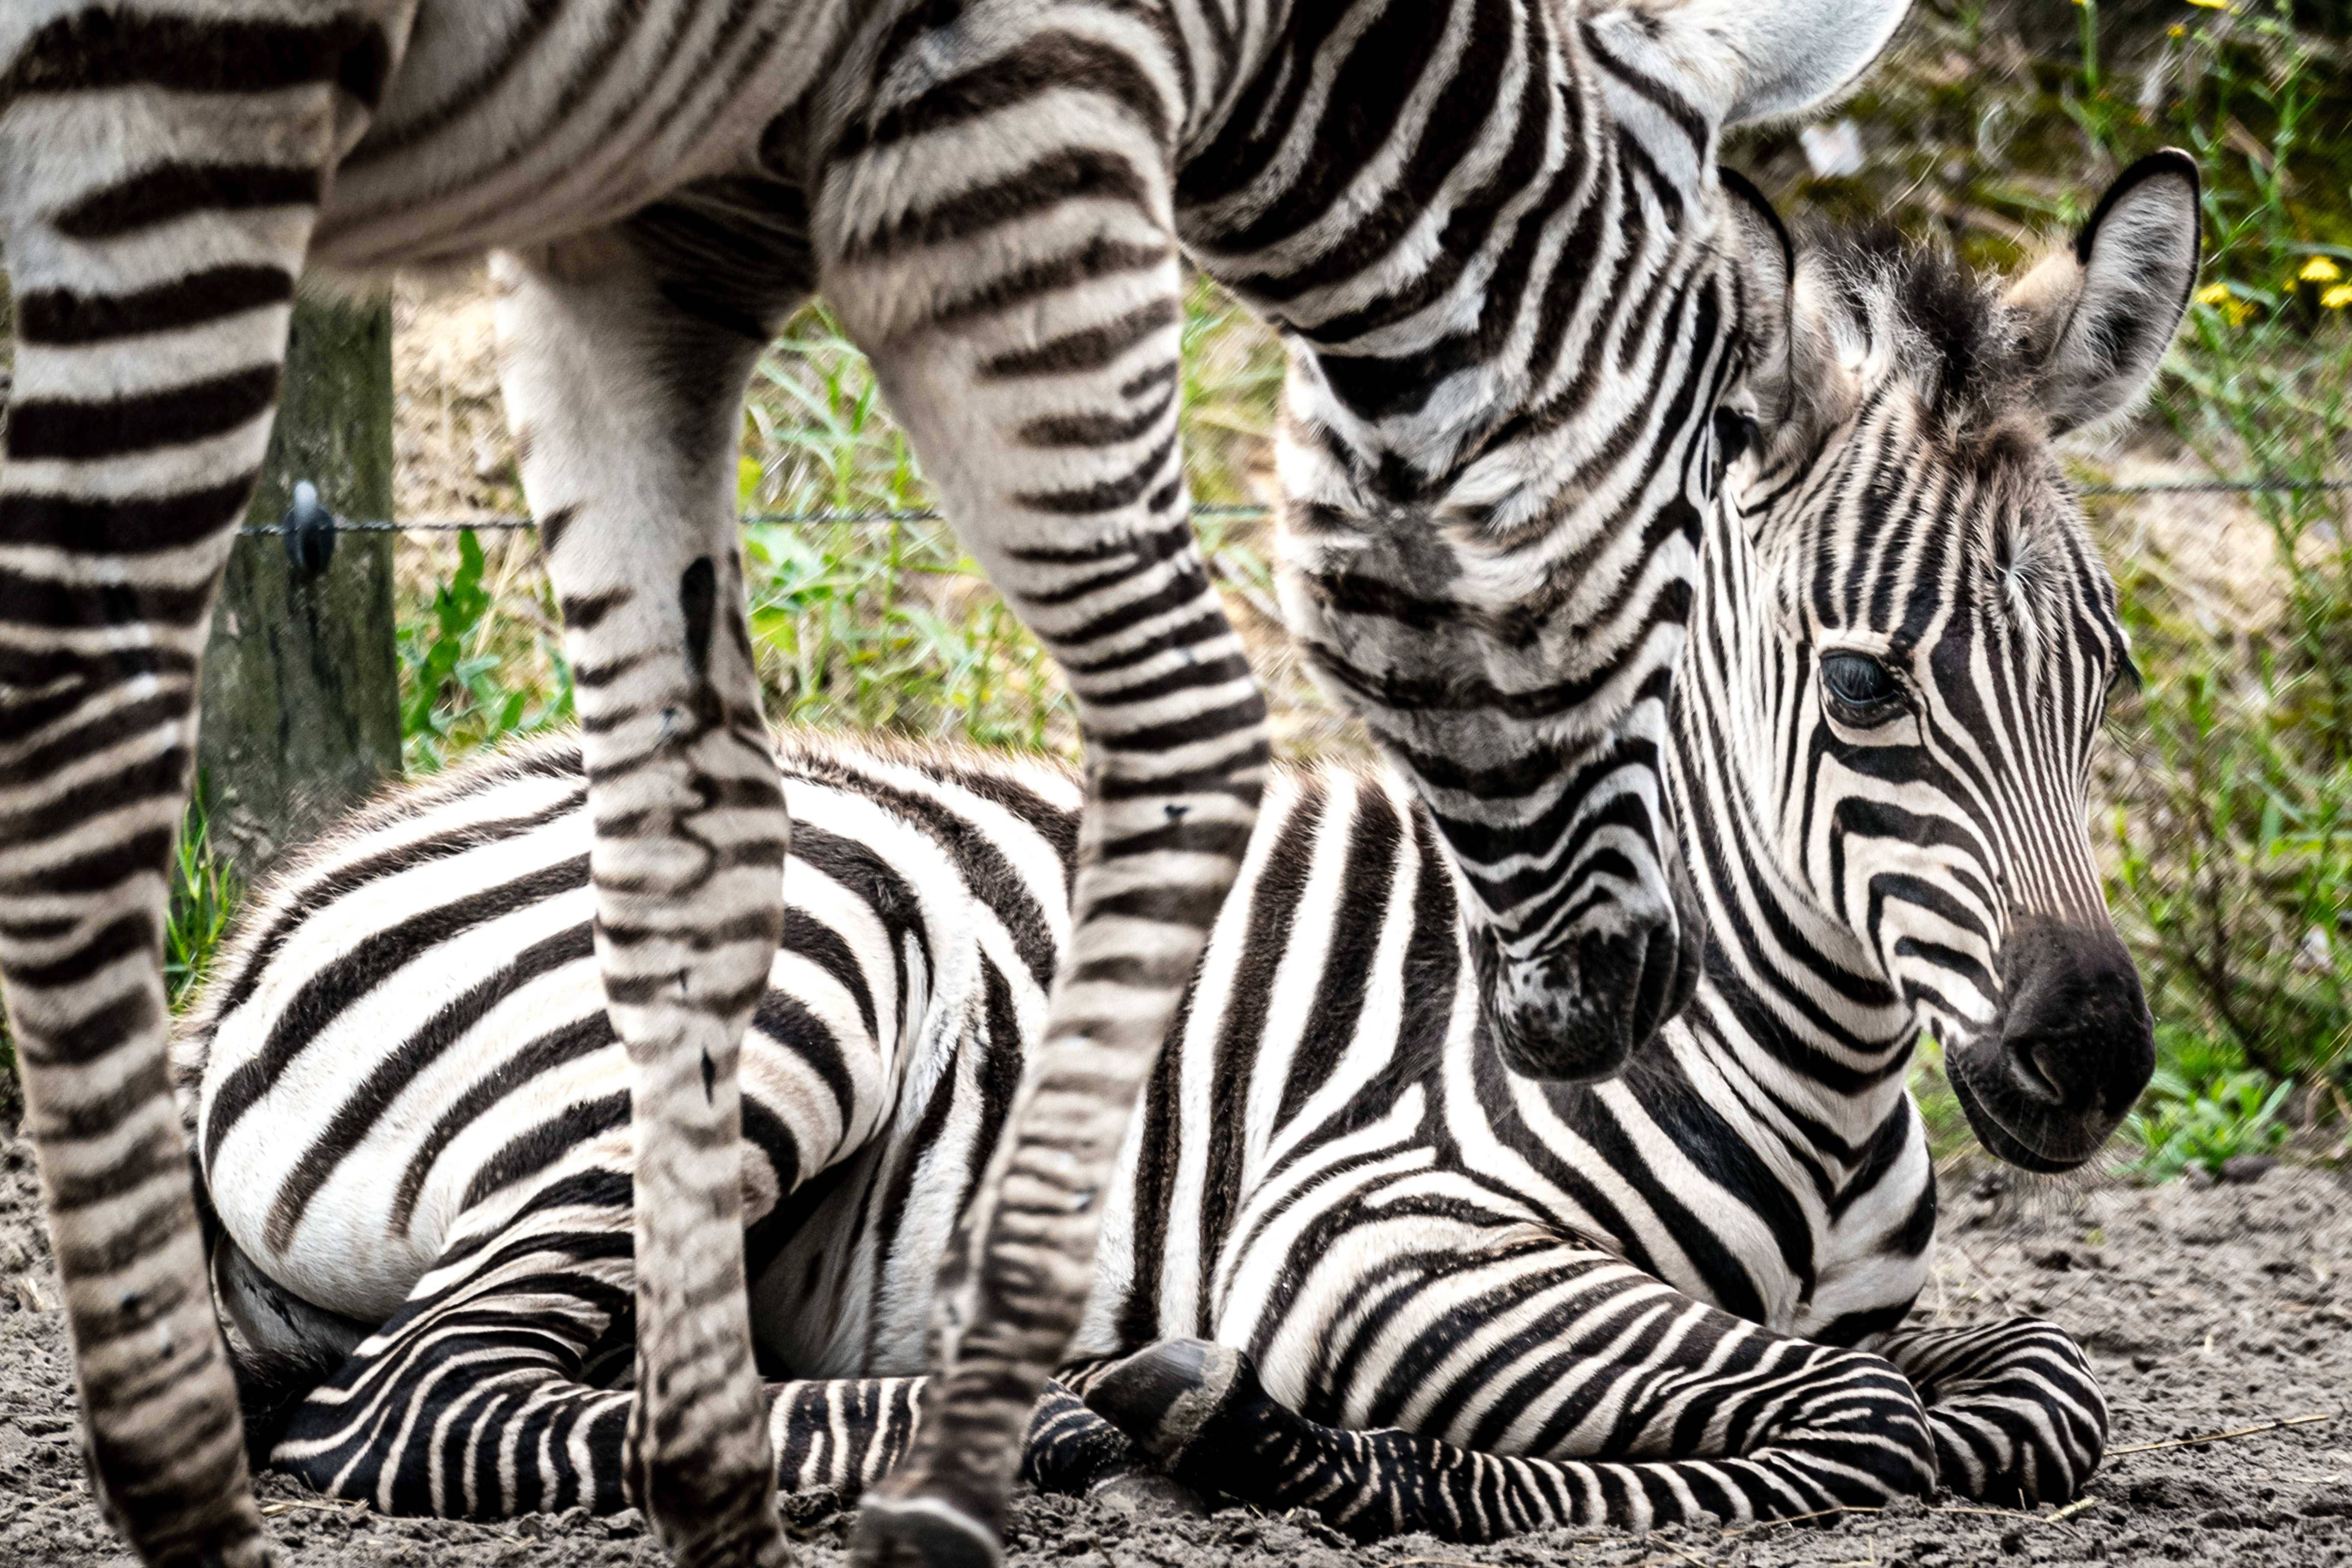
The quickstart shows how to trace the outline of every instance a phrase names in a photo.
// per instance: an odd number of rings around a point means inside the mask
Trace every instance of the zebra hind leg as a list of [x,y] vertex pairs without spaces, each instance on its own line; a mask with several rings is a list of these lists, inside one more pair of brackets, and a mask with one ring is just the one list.
[[1198,1493],[1171,1477],[1124,1432],[1087,1405],[1077,1390],[1058,1379],[1049,1383],[1034,1408],[1023,1447],[1021,1479],[1048,1492],[1085,1497],[1129,1512],[1155,1511],[1198,1516],[1207,1511]]
[[[1204,940],[1247,847],[1268,759],[1265,709],[1240,641],[1224,616],[1192,531],[1178,437],[1181,310],[1166,110],[1139,113],[1127,72],[1044,72],[1038,97],[978,95],[957,75],[952,51],[979,37],[1002,59],[1019,57],[1013,11],[983,26],[951,7],[891,27],[872,74],[890,93],[835,135],[814,214],[825,293],[868,355],[958,532],[1065,673],[1087,747],[1087,791],[1069,937],[1045,1028],[986,1175],[942,1262],[928,1363],[940,1373],[910,1462],[866,1507],[853,1558],[862,1564],[992,1565],[1022,1424],[1078,1326],[1117,1152]],[[975,184],[974,149],[1003,172]],[[1070,46],[1058,34],[1039,45],[1044,59]]]
[[233,1241],[217,1230],[210,1237],[212,1296],[236,1377],[249,1463],[263,1464],[303,1397],[344,1362],[367,1335],[366,1326],[307,1302],[264,1274]]
[[[632,1058],[637,1360],[628,1484],[668,1551],[685,1567],[789,1563],[777,1510],[745,1289],[737,1062],[741,1038],[775,956],[782,916],[781,872],[790,833],[747,626],[735,506],[741,403],[751,368],[782,311],[805,290],[805,259],[791,247],[788,212],[775,249],[736,251],[720,226],[664,206],[616,228],[496,260],[505,396],[568,632],[594,827],[595,943],[612,1022]],[[721,201],[793,206],[796,193],[753,185],[729,189]]]
[[1897,1329],[1866,1342],[1868,1350],[1888,1358],[1914,1384],[1925,1404],[1936,1447],[1940,1485],[1959,1495],[2003,1506],[2024,1508],[2072,1500],[2088,1481],[2102,1458],[2109,1417],[2104,1394],[2079,1344],[2061,1328],[2045,1321],[2024,1318],[1971,1327]]
[[[1924,1495],[1933,1483],[1927,1426],[1910,1386],[1883,1359],[1775,1336],[1758,1364],[1695,1397],[1704,1415],[1684,1439],[1740,1433],[1743,1451],[1735,1456],[1615,1459],[1551,1459],[1489,1454],[1397,1429],[1358,1431],[1325,1426],[1297,1414],[1266,1393],[1247,1352],[1198,1340],[1164,1341],[1109,1370],[1090,1389],[1087,1398],[1187,1485],[1266,1509],[1307,1508],[1360,1541],[1419,1531],[1455,1542],[1479,1542],[1532,1530],[1599,1523],[1643,1530],[1704,1517],[1734,1521],[1880,1506],[1895,1495]],[[1687,1389],[1685,1378],[1665,1375],[1613,1380],[1620,1388]],[[1649,1419],[1630,1397],[1619,1425],[1638,1429]]]

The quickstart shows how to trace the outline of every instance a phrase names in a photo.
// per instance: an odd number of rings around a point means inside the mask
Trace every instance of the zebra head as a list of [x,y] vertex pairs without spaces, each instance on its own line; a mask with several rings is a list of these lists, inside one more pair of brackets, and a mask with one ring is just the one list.
[[[1381,61],[1377,75],[1412,86],[1392,134],[1383,118],[1365,178],[1286,245],[1305,254],[1345,239],[1298,279],[1234,279],[1285,330],[1291,358],[1277,445],[1279,577],[1286,619],[1324,689],[1358,716],[1431,808],[1465,897],[1486,1032],[1508,1067],[1535,1078],[1580,1081],[1611,1075],[1689,999],[1701,969],[1703,934],[1663,811],[1668,695],[1685,638],[1705,499],[1698,458],[1714,408],[1746,353],[1740,267],[1714,155],[1727,124],[1800,110],[1839,89],[1877,55],[1910,0],[1602,0],[1587,5],[1468,4],[1396,12],[1427,18],[1436,41],[1428,60]],[[1286,93],[1342,69],[1352,26],[1282,78]],[[1386,184],[1393,209],[1351,216]]]
[[[2146,389],[2187,305],[2199,260],[2199,178],[2187,155],[2167,151],[2135,164],[2107,192],[2073,244],[2011,283],[1975,278],[1948,257],[1884,239],[1832,235],[1805,249],[1788,296],[1789,334],[1717,416],[1724,502],[1702,572],[1701,603],[1679,691],[1676,807],[1695,841],[1716,929],[1773,948],[1777,982],[1749,987],[1806,1015],[1836,1073],[1893,1082],[1922,1030],[1943,1042],[1949,1079],[1979,1138],[2000,1159],[2038,1171],[2068,1170],[2092,1156],[2143,1089],[2154,1063],[2150,1020],[2138,976],[2107,915],[2084,820],[2088,764],[2112,687],[2136,679],[2110,578],[2051,450],[2053,438],[2120,411]],[[1793,911],[1793,925],[1759,936],[1762,904]]]

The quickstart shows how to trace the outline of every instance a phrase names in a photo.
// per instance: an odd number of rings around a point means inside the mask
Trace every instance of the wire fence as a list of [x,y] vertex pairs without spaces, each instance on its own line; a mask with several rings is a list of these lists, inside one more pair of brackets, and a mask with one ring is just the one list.
[[[2305,480],[2263,477],[2125,484],[2088,483],[2074,486],[2076,495],[2090,498],[2165,495],[2352,492],[2352,479]],[[531,530],[538,527],[537,520],[521,514],[488,514],[471,519],[331,521],[331,531],[338,533],[446,533]],[[923,509],[761,512],[741,514],[737,521],[742,525],[821,526],[845,524],[894,524],[946,521],[946,514],[936,509]],[[1194,520],[1223,519],[1244,520],[1271,517],[1273,509],[1265,504],[1198,504],[1190,509]],[[239,531],[247,536],[280,536],[301,525],[282,523],[247,525]]]

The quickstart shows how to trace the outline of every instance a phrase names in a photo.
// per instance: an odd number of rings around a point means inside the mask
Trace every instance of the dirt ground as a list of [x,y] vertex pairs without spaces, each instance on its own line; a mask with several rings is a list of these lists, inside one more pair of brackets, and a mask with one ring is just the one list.
[[[1223,1563],[1322,1568],[1444,1568],[1450,1564],[1589,1564],[1595,1568],[1866,1568],[1899,1564],[2196,1563],[2223,1568],[2352,1566],[2352,1176],[2279,1167],[2251,1184],[2008,1188],[1998,1176],[1948,1191],[1937,1277],[1921,1308],[1946,1321],[2035,1312],[2067,1325],[2089,1348],[2115,1409],[2110,1454],[2083,1503],[2031,1516],[1967,1507],[1951,1499],[1818,1523],[1653,1532],[1560,1531],[1463,1548],[1416,1535],[1359,1550],[1314,1520],[1227,1510],[1204,1518],[1128,1514],[1065,1499],[1030,1498],[1016,1507],[1008,1561],[1017,1568],[1196,1568]],[[27,1144],[0,1140],[0,1567],[130,1568],[89,1500],[73,1432],[74,1410],[46,1239],[39,1226]],[[296,1568],[656,1568],[662,1559],[637,1515],[536,1517],[493,1525],[391,1519],[313,1497],[282,1477],[263,1481],[265,1510]],[[836,1568],[849,1515],[795,1506],[813,1568]],[[2208,1444],[2147,1447],[2285,1420],[2298,1423]]]

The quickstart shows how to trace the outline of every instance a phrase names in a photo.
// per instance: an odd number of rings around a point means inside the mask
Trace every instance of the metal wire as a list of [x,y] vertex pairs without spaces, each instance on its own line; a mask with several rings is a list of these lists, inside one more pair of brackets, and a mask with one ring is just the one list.
[[2156,494],[2228,493],[2332,493],[2352,491],[2352,479],[2304,481],[2277,479],[2254,478],[2234,479],[2161,481],[2133,485],[2085,484],[2075,487],[2077,494],[2086,496],[2112,496]]
[[[2352,493],[2352,479],[2309,481],[2259,477],[2207,480],[2163,481],[2137,484],[2085,484],[2075,487],[2077,495],[2100,498],[2141,495],[2249,493]],[[335,521],[336,532],[368,533],[437,533],[519,531],[537,528],[536,519],[510,514],[495,514],[475,519],[399,521]],[[946,521],[936,508],[881,510],[771,512],[743,514],[738,521],[744,525],[818,526],[838,524],[871,525]],[[1193,518],[1258,518],[1272,515],[1270,507],[1255,504],[1201,504],[1190,509]],[[253,524],[239,530],[247,536],[278,536],[288,531],[284,524]]]
[[[357,521],[335,520],[335,531],[358,533],[406,532],[421,533],[513,531],[537,528],[536,519],[513,514],[494,514],[476,519],[400,521],[375,520]],[[877,524],[945,521],[945,514],[934,509],[894,510],[743,513],[737,521],[743,525]],[[1254,504],[1201,504],[1190,509],[1194,519],[1259,517],[1270,515],[1271,508]],[[243,527],[239,533],[248,536],[278,536],[289,531],[284,524],[255,524]]]

